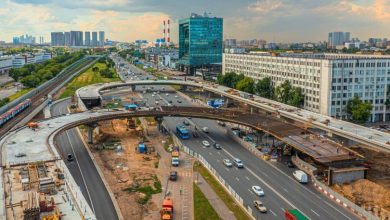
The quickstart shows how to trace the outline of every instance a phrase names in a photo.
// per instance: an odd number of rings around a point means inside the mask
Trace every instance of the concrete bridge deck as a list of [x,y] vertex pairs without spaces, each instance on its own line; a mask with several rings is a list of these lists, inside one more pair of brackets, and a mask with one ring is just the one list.
[[390,134],[372,129],[345,121],[340,120],[324,115],[301,109],[254,95],[254,100],[245,99],[245,93],[241,92],[234,94],[230,93],[231,88],[211,83],[205,82],[200,83],[193,81],[171,80],[144,80],[142,81],[134,81],[123,83],[115,83],[97,84],[84,87],[77,91],[77,95],[83,100],[94,99],[100,99],[100,94],[102,90],[112,89],[119,87],[126,87],[140,85],[180,85],[197,87],[210,92],[245,103],[249,105],[272,113],[279,116],[310,125],[311,127],[320,129],[333,135],[337,135],[364,145],[377,150],[390,152]]
[[[284,141],[301,151],[309,155],[314,159],[322,163],[326,163],[338,160],[347,160],[355,158],[349,155],[349,152],[335,143],[317,136],[308,134],[302,129],[293,125],[259,114],[249,114],[245,112],[222,109],[215,109],[200,107],[162,107],[158,110],[151,110],[129,111],[124,110],[116,111],[101,110],[97,111],[89,111],[52,118],[39,122],[39,128],[34,130],[24,127],[16,131],[12,132],[0,141],[0,146],[2,149],[2,165],[12,165],[23,164],[35,161],[47,161],[60,159],[60,156],[56,150],[54,141],[54,137],[63,131],[80,125],[91,124],[104,120],[108,120],[124,118],[149,116],[162,117],[185,117],[204,118],[225,121],[240,124],[270,133],[279,139]],[[18,157],[17,154],[22,152],[25,153],[26,157]],[[268,123],[266,127],[262,126],[264,122]]]

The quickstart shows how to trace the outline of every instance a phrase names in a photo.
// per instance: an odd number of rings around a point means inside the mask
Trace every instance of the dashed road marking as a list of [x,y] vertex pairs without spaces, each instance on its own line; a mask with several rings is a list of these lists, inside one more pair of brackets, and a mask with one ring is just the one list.
[[234,178],[238,181],[240,181],[238,177]]
[[270,209],[269,211],[276,217],[278,215]]
[[249,181],[250,180],[248,176],[245,176],[245,178]]
[[312,212],[318,216],[321,216],[313,210],[311,209]]

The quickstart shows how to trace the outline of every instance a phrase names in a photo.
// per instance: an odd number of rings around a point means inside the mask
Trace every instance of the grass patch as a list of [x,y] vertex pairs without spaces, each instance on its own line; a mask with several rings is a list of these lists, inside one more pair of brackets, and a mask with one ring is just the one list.
[[198,186],[194,182],[193,186],[194,206],[194,214],[195,220],[201,220],[208,219],[212,220],[216,219],[220,219],[220,218],[217,213],[213,208],[210,203],[204,195],[203,193]]
[[23,89],[17,92],[10,96],[9,97],[11,103],[14,99],[15,100],[20,97],[32,90],[34,88],[23,88]]
[[176,90],[181,90],[182,88],[182,86],[180,85],[170,85],[170,87],[174,88]]
[[[91,67],[89,68],[83,73],[74,79],[68,84],[67,84],[66,88],[61,95],[60,98],[65,98],[73,95],[77,89],[78,89],[85,86],[98,83],[107,83],[109,82],[120,81],[120,79],[117,74],[112,78],[106,78],[102,76],[99,72],[93,72],[92,69],[94,67],[98,67],[100,71],[101,70],[106,68],[106,64],[104,63],[96,63]],[[115,71],[114,69],[111,70]]]
[[233,198],[222,186],[217,179],[216,180],[209,171],[203,166],[198,162],[197,161],[194,165],[194,171],[196,171],[203,176],[203,177],[216,193],[218,196],[225,204],[229,209],[233,213],[237,220],[245,220],[252,219],[248,215],[236,202]]
[[144,197],[139,199],[138,202],[139,204],[144,205],[148,203],[153,194],[157,194],[162,192],[162,187],[161,183],[156,175],[153,176],[154,184],[153,182],[153,187],[149,186],[136,187],[132,188],[132,187],[124,189],[124,191],[133,192],[139,192],[144,194]]
[[164,144],[164,148],[166,152],[171,152],[169,150],[169,146],[172,145],[173,147],[173,138],[170,136],[169,136]]

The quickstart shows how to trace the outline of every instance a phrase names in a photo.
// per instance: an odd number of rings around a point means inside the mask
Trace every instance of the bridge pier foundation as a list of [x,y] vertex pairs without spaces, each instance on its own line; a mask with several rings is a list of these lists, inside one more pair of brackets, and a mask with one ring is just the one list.
[[95,124],[89,124],[87,125],[88,129],[88,142],[89,144],[93,144],[93,135],[94,129],[99,125]]
[[161,117],[157,116],[156,118],[155,116],[155,119],[157,123],[157,125],[158,131],[162,131],[162,125],[163,117]]

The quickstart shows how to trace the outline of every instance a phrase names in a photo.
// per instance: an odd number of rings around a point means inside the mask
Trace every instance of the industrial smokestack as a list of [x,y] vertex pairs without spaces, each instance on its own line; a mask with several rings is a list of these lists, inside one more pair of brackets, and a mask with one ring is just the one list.
[[167,41],[165,42],[170,43],[170,22],[169,18],[167,22],[168,23],[167,36],[168,34],[167,38]]

